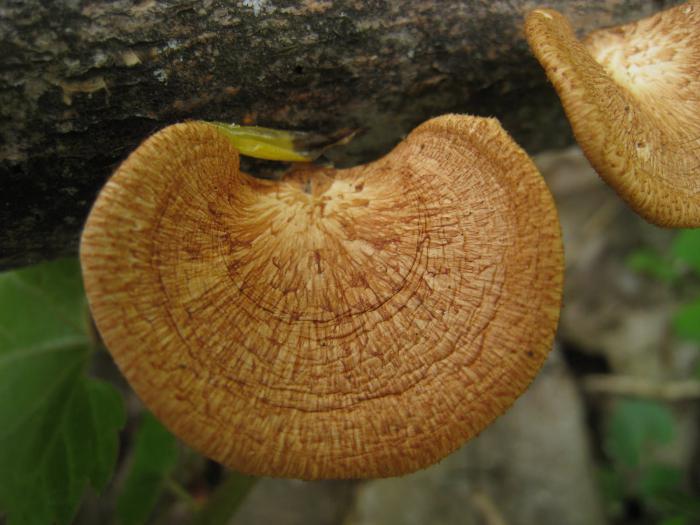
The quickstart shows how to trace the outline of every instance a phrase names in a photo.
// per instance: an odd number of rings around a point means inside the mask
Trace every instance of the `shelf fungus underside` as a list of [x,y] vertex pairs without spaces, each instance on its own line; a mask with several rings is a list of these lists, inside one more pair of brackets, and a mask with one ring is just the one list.
[[559,316],[563,267],[560,228],[553,200],[532,162],[494,120],[452,115],[436,118],[418,127],[387,156],[368,165],[342,170],[308,166],[296,169],[281,181],[259,180],[240,172],[237,149],[211,124],[192,122],[171,126],[149,138],[126,160],[101,191],[82,234],[81,257],[86,288],[95,321],[118,366],[147,406],[181,439],[208,456],[236,470],[252,474],[311,479],[381,477],[408,473],[436,462],[475,435],[511,405],[533,379],[550,350]]

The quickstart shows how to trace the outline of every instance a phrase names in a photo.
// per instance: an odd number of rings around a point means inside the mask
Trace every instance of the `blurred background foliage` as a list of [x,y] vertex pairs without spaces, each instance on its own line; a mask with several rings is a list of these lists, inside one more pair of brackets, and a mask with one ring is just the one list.
[[687,339],[696,343],[700,343],[700,229],[688,229],[679,231],[675,236],[668,253],[660,253],[650,248],[640,249],[631,254],[628,260],[630,267],[638,272],[646,274],[667,284],[676,290],[682,298],[683,302],[673,315],[673,327],[677,336]]

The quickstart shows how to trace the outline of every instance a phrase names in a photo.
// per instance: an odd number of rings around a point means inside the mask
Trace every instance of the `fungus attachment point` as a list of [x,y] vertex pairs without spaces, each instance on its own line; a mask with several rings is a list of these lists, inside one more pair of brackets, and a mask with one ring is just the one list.
[[582,42],[578,41],[567,20],[555,10],[539,9],[528,14],[525,27],[528,42],[560,97],[578,143],[597,172],[638,213],[654,224],[673,227],[700,227],[700,1],[695,0],[637,22],[592,33]]
[[81,239],[81,259],[88,298],[97,325],[114,359],[145,404],[180,438],[213,459],[244,473],[312,479],[378,477],[404,474],[432,464],[481,431],[520,395],[540,368],[552,344],[560,309],[563,263],[559,223],[551,195],[532,162],[494,120],[453,115],[436,118],[418,127],[386,157],[367,165],[339,171],[307,165],[297,169],[281,182],[258,180],[240,172],[237,149],[215,125],[193,122],[170,126],[148,139],[126,160],[107,183],[93,207]]

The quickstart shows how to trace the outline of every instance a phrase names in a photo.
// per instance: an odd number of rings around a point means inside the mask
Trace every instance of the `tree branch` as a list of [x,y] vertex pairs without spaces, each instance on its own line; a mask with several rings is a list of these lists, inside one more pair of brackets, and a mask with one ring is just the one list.
[[[0,171],[2,186],[0,213],[0,268],[75,253],[80,229],[97,191],[114,168],[145,137],[165,125],[185,119],[221,120],[324,132],[359,127],[368,131],[334,159],[344,165],[379,157],[420,121],[444,112],[460,112],[497,116],[520,143],[531,151],[561,146],[572,140],[557,99],[528,49],[522,34],[523,15],[539,3],[531,0],[488,0],[425,2],[418,0],[361,2],[354,0],[288,2],[280,0],[259,0],[233,3],[221,0],[128,0],[87,0],[72,2],[47,2],[40,0],[6,0],[0,7]],[[565,12],[582,32],[648,15],[663,3],[651,0],[610,0],[604,3],[575,0],[550,0],[549,5]]]

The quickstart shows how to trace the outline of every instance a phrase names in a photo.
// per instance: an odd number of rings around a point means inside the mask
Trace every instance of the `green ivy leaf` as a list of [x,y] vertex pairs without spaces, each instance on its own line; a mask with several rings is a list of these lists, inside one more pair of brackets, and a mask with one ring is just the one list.
[[79,268],[76,260],[65,260],[0,275],[0,437],[0,511],[6,514],[10,525],[66,524],[72,521],[87,485],[102,489],[109,480],[117,457],[118,431],[124,424],[125,416],[120,394],[110,385],[89,378],[83,373],[91,352],[86,323],[86,309]]
[[131,468],[119,495],[117,502],[117,515],[121,525],[139,525],[144,524],[155,507],[165,487],[166,482],[177,462],[178,452],[176,439],[149,413],[144,413],[139,429],[136,433]]
[[700,274],[700,229],[686,229],[679,232],[674,239],[672,247],[672,252],[675,257],[685,263],[697,273]]
[[606,450],[613,461],[627,467],[634,468],[638,467],[643,463],[644,455],[656,446],[671,442],[675,436],[675,424],[672,413],[664,406],[652,401],[628,399],[619,402],[615,408],[605,438]]
[[700,298],[694,301],[684,305],[678,309],[673,318],[673,324],[675,332],[678,336],[687,339],[700,343]]

